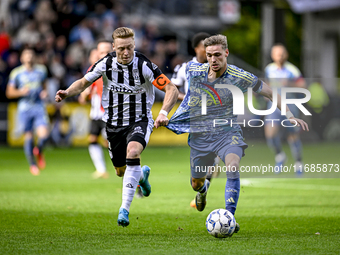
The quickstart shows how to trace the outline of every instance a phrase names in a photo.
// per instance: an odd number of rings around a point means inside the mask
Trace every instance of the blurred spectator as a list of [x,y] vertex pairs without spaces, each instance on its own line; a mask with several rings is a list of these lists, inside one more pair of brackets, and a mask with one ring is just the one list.
[[161,38],[158,26],[155,22],[151,21],[149,21],[145,26],[145,36],[148,41],[149,45],[148,50],[148,52],[152,52],[154,51],[156,42],[161,39]]
[[61,35],[57,37],[55,41],[55,48],[54,50],[57,55],[59,55],[63,58],[64,58],[66,53],[67,41],[65,36],[63,35]]
[[8,74],[6,72],[7,65],[6,64],[0,56],[0,102],[6,101],[5,91],[6,91],[7,80]]
[[57,20],[53,26],[53,30],[56,35],[56,36],[63,35],[67,36],[68,37],[70,30],[76,25],[85,17],[87,13],[87,9],[85,10],[84,11],[83,5],[84,5],[83,1],[73,2],[75,1],[61,0],[54,0],[55,7],[57,12],[57,16],[58,16]]
[[139,17],[136,17],[132,18],[129,24],[126,24],[135,31],[135,44],[137,52],[140,48],[142,48],[143,41],[144,35],[143,24]]
[[112,32],[119,26],[127,26],[133,28],[135,33],[136,50],[140,51],[153,61],[165,73],[172,73],[174,64],[178,62],[177,51],[178,46],[176,40],[172,38],[165,38],[157,23],[151,20],[146,23],[141,19],[136,17],[124,21],[122,16],[126,11],[126,2],[113,0],[106,1],[84,0],[71,1],[67,0],[0,0],[0,91],[5,91],[9,73],[14,68],[20,64],[18,52],[22,47],[27,45],[35,48],[37,52],[37,62],[45,65],[48,69],[47,89],[49,93],[49,102],[53,102],[53,96],[58,89],[64,88],[83,75],[83,71],[88,65],[86,57],[87,51],[94,46],[95,41],[104,38],[111,41]]
[[38,31],[36,21],[32,20],[29,20],[26,24],[26,25],[21,28],[18,33],[16,37],[16,40],[18,44],[18,47],[21,47],[23,45],[27,45],[31,47],[35,47],[38,42],[40,41],[41,37],[39,32]]
[[153,54],[163,58],[165,59],[166,55],[166,50],[167,50],[166,46],[166,42],[163,40],[159,40],[155,42],[153,51],[152,52]]
[[94,13],[93,11],[88,17],[92,22],[93,23],[92,25],[93,29],[99,32],[102,29],[103,21],[104,14],[107,10],[106,6],[104,4],[100,3],[99,3],[95,5]]
[[[67,86],[71,84],[76,80],[81,78],[83,76],[82,71],[83,67],[82,66],[83,63],[86,63],[86,52],[82,45],[81,41],[77,41],[69,46],[67,49],[65,59],[64,59],[67,70],[67,72],[65,76],[63,81]],[[73,98],[69,99],[72,100],[76,100]]]
[[86,51],[81,40],[80,40],[71,44],[67,49],[66,53],[66,57],[65,62],[67,66],[72,68],[76,67],[80,67],[82,64],[86,62]]
[[7,27],[11,25],[9,23],[10,18],[10,14],[9,9],[11,1],[12,0],[1,0],[0,3],[0,22],[1,26]]
[[47,64],[51,62],[55,54],[54,48],[55,42],[55,36],[53,32],[49,32],[44,35],[44,50],[43,52],[46,63]]
[[10,36],[6,30],[4,22],[0,21],[0,57],[6,51],[8,51],[10,47],[10,41],[11,43]]
[[88,19],[83,19],[80,23],[73,28],[72,29],[70,33],[69,39],[70,43],[72,43],[80,40],[81,41],[83,45],[87,45],[88,47],[92,47],[94,43],[94,37],[90,28],[89,29],[90,24],[90,20]]
[[49,66],[50,72],[52,73],[53,77],[57,78],[60,82],[66,74],[66,69],[62,63],[62,60],[60,54],[55,54],[57,55],[54,55],[52,60]]
[[13,31],[18,31],[16,30],[22,26],[22,25],[26,23],[27,19],[31,16],[33,11],[35,7],[35,1],[33,0],[24,0],[26,1],[18,0],[12,0],[10,6],[10,20],[11,24],[10,24],[12,32]]
[[55,12],[52,8],[51,2],[47,0],[42,0],[38,2],[37,7],[34,11],[34,17],[35,21],[39,24],[50,24],[56,22],[57,18],[57,14]]
[[176,40],[174,39],[170,39],[166,44],[166,57],[164,65],[165,65],[164,70],[164,72],[170,75],[171,77],[173,70],[171,67],[171,62],[173,58],[177,55],[178,49],[178,44]]
[[52,77],[50,77],[47,84],[47,88],[50,102],[54,102],[54,97],[59,88],[63,88],[65,87],[64,82],[64,80],[63,80],[66,75],[66,69],[64,65],[62,63],[61,57],[58,53],[57,55],[54,55],[52,60],[48,67],[51,73]]
[[13,69],[19,65],[20,63],[19,56],[19,52],[16,50],[10,50],[4,55],[3,59],[6,63],[7,64],[6,69],[6,73],[8,76],[11,71]]

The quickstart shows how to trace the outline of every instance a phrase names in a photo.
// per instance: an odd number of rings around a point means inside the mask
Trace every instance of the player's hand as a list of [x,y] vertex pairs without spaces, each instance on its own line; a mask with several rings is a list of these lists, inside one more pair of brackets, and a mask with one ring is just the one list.
[[78,102],[83,105],[84,105],[88,102],[86,101],[89,100],[90,95],[94,95],[94,93],[92,92],[95,90],[91,88],[91,86],[87,88],[79,95],[78,100]]
[[168,126],[169,120],[164,114],[160,113],[156,119],[154,125],[157,128],[161,126],[166,126],[167,124]]
[[60,102],[68,96],[68,92],[65,90],[60,90],[58,91],[57,92],[55,97],[55,101],[57,102]]
[[47,99],[48,95],[47,91],[46,90],[42,90],[39,95],[42,100],[43,100]]
[[86,104],[86,100],[85,95],[84,97],[81,93],[79,97],[78,96],[78,101],[81,105],[85,105]]
[[296,118],[293,117],[289,118],[290,123],[294,125],[297,125],[298,127],[302,126],[300,127],[305,131],[309,131],[308,124],[304,121],[303,120]]
[[30,91],[29,87],[25,86],[20,89],[21,95],[23,97],[29,95]]

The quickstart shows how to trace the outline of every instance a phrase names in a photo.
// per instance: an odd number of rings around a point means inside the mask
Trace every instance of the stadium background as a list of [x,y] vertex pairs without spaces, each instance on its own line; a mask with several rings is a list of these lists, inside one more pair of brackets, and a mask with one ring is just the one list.
[[[148,0],[138,1],[81,1],[49,0],[35,1],[5,0],[1,2],[0,21],[0,101],[0,143],[12,146],[21,146],[23,140],[16,130],[15,117],[16,104],[15,100],[10,101],[4,96],[10,70],[19,65],[19,51],[25,45],[34,46],[38,52],[38,62],[46,65],[49,71],[48,84],[49,97],[47,103],[51,123],[49,145],[56,146],[85,146],[89,122],[86,117],[90,106],[78,106],[76,97],[68,99],[65,104],[54,104],[54,93],[61,88],[66,88],[75,80],[83,76],[89,65],[87,58],[89,50],[94,47],[96,40],[102,38],[111,39],[112,31],[119,26],[127,26],[135,29],[136,50],[141,51],[160,67],[164,73],[171,77],[174,66],[191,58],[194,53],[190,45],[190,39],[196,32],[205,31],[212,34],[222,33],[227,35],[231,55],[228,59],[229,63],[239,66],[263,78],[263,67],[270,62],[270,47],[275,42],[280,42],[286,45],[290,54],[289,61],[298,66],[306,78],[308,86],[318,80],[329,96],[329,102],[318,101],[318,90],[312,94],[313,104],[307,105],[314,116],[304,118],[312,128],[311,132],[302,134],[302,141],[340,140],[340,101],[339,97],[340,85],[338,78],[340,71],[339,35],[340,31],[339,1],[328,1],[325,5],[316,0],[311,6],[307,1],[259,1],[204,1],[152,1]],[[150,145],[186,145],[186,136],[177,136],[164,129],[154,130]],[[263,140],[263,128],[254,128],[245,133],[246,138]],[[156,101],[162,101],[162,93],[157,91]],[[157,114],[160,104],[156,102],[153,112]],[[256,107],[264,107],[265,102],[259,100]]]
[[[240,198],[235,216],[242,230],[229,239],[219,240],[210,236],[205,229],[205,220],[210,211],[224,206],[225,174],[220,174],[209,188],[208,201],[205,212],[199,213],[188,205],[195,195],[189,183],[190,152],[186,142],[187,135],[176,136],[165,128],[155,130],[151,136],[150,145],[142,154],[142,163],[151,166],[152,193],[150,197],[132,201],[129,228],[117,228],[116,221],[121,199],[121,178],[116,177],[107,152],[105,156],[110,178],[93,180],[91,174],[94,170],[87,148],[88,115],[89,105],[80,106],[75,98],[69,98],[65,104],[54,104],[54,94],[57,89],[64,88],[83,75],[88,66],[87,57],[89,49],[95,46],[95,41],[103,36],[110,39],[113,29],[122,25],[135,28],[137,49],[144,53],[170,77],[176,64],[191,58],[194,53],[190,45],[190,39],[198,31],[227,34],[231,54],[227,61],[261,76],[264,68],[270,61],[270,47],[275,41],[286,44],[290,54],[289,60],[300,68],[307,80],[314,102],[307,106],[313,113],[313,117],[304,117],[313,130],[301,134],[304,147],[304,164],[322,164],[329,170],[331,165],[339,164],[340,116],[339,84],[340,64],[340,0],[256,0],[252,1],[200,0],[113,0],[103,1],[41,0],[0,0],[0,254],[129,254],[137,252],[141,254],[339,254],[340,178],[334,167],[323,179],[315,173],[305,173],[300,179],[293,173],[265,174],[250,179],[242,172]],[[30,175],[22,146],[22,137],[16,131],[15,119],[16,101],[6,100],[5,91],[9,72],[19,64],[19,50],[26,43],[36,47],[39,53],[38,61],[46,65],[49,71],[48,86],[50,96],[47,103],[51,124],[51,136],[45,151],[47,167],[39,176]],[[265,142],[262,128],[252,128],[244,131],[249,148],[241,162],[241,166],[256,166],[274,164],[274,158]],[[162,95],[158,93],[153,113],[158,114]],[[285,143],[283,147],[289,158],[286,165],[295,164]],[[327,91],[329,101],[318,100],[323,88]],[[258,99],[256,108],[264,107],[264,102]],[[321,88],[314,81],[320,81]]]

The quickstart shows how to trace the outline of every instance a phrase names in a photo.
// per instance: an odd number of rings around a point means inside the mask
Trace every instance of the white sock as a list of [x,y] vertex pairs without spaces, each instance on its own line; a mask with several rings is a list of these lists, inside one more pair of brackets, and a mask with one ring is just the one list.
[[144,177],[143,171],[141,169],[141,175],[139,179],[139,182],[143,181]]
[[122,203],[121,207],[127,209],[125,210],[129,211],[135,192],[141,176],[141,167],[140,165],[136,165],[130,166],[132,165],[127,165],[125,173],[123,179]]
[[280,154],[276,154],[275,159],[276,163],[277,162],[283,161],[286,157],[286,154],[283,152],[278,153]]
[[89,153],[95,167],[98,172],[105,173],[106,171],[106,166],[104,158],[103,151],[101,145],[97,144],[90,144],[89,147]]

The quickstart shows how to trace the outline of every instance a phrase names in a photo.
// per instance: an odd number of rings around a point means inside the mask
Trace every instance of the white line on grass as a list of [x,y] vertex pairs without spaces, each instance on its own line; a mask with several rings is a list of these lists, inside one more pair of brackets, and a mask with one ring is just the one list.
[[[267,188],[284,189],[305,190],[313,190],[340,191],[340,186],[330,185],[308,184],[304,184],[300,182],[298,183],[294,183],[294,179],[242,179],[241,177],[241,185],[246,186],[248,186],[256,188]],[[303,179],[298,179],[301,180]]]

